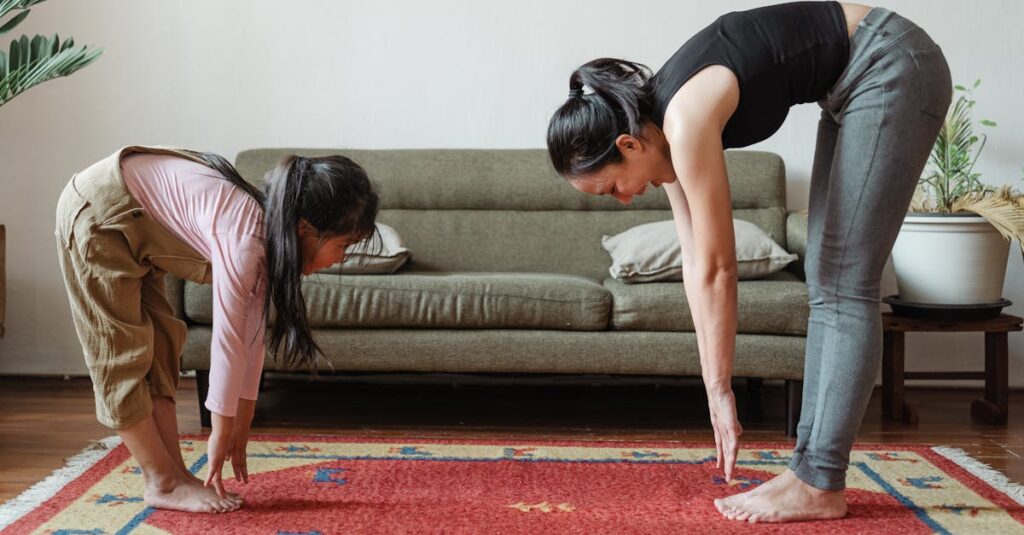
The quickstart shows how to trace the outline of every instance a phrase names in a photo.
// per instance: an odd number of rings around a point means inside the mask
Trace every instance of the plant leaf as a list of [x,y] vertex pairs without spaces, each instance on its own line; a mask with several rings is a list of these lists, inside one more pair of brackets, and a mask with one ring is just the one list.
[[5,16],[12,11],[16,9],[22,9],[29,6],[23,6],[20,0],[0,0],[0,20]]
[[966,211],[975,213],[983,217],[991,224],[1007,239],[1013,239],[1024,244],[1024,195],[1012,191],[1007,185],[998,190],[985,194],[969,196],[959,200],[954,206],[955,211]]
[[0,27],[0,37],[9,32],[21,22],[30,14],[30,10],[25,10],[14,17],[9,21],[1,26]]
[[58,35],[50,37],[36,35],[31,41],[26,35],[12,42],[10,60],[0,71],[0,106],[22,92],[34,86],[55,78],[69,75],[95,61],[102,53],[102,49],[90,49],[86,46],[67,46],[72,42],[70,38],[62,44]]

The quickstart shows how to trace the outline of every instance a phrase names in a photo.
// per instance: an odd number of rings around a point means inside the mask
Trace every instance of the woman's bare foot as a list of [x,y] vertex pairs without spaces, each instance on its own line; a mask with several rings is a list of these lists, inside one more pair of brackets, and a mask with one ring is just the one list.
[[241,506],[241,499],[222,498],[211,488],[204,487],[202,482],[197,482],[190,478],[179,478],[161,485],[153,484],[148,484],[144,494],[144,501],[147,506],[157,508],[202,513],[219,513],[235,511]]
[[822,520],[843,518],[848,511],[843,491],[828,491],[815,488],[798,479],[790,469],[785,472],[757,488],[747,492],[715,500],[715,505],[724,516],[732,520],[755,522],[788,522],[808,520]]

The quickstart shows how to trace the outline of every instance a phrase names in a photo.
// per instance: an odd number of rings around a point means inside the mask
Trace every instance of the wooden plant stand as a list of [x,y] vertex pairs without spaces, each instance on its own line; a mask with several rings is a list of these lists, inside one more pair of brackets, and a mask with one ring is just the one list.
[[[1022,331],[1022,318],[1005,314],[992,319],[976,321],[952,321],[909,318],[883,312],[883,351],[882,406],[883,414],[890,419],[916,424],[919,416],[904,400],[904,381],[918,379],[969,380],[985,380],[985,398],[975,400],[971,407],[971,414],[986,423],[1003,425],[1007,423],[1008,404],[1008,332]],[[904,340],[906,332],[984,332],[985,371],[977,372],[904,372]]]

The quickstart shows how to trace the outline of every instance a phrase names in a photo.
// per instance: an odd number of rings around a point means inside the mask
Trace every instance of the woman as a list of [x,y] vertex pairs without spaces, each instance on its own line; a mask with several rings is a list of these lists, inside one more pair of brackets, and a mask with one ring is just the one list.
[[811,180],[806,267],[810,306],[802,410],[795,450],[787,471],[756,489],[714,502],[727,518],[757,522],[841,518],[848,512],[843,494],[849,453],[873,387],[880,354],[879,279],[951,99],[950,74],[941,50],[920,27],[888,10],[834,2],[797,2],[726,14],[685,43],[652,78],[647,67],[618,59],[597,59],[572,73],[568,100],[553,114],[547,135],[552,164],[576,189],[590,194],[614,196],[624,203],[652,187],[666,186],[682,249],[685,290],[694,319],[720,466],[731,479],[741,432],[730,384],[737,324],[736,267],[730,196],[722,149],[746,146],[767,138],[779,128],[793,104],[817,101],[822,108]]
[[[378,200],[363,168],[341,155],[316,158],[289,156],[268,174],[266,194],[245,181],[227,161],[214,154],[154,147],[125,147],[74,176],[62,193],[57,208],[56,234],[62,270],[71,301],[73,318],[94,386],[97,416],[101,423],[116,430],[142,469],[145,484],[144,501],[151,507],[206,513],[234,511],[243,501],[223,488],[220,469],[230,459],[237,480],[248,482],[245,451],[265,354],[264,332],[271,303],[277,312],[269,338],[271,351],[281,350],[284,360],[313,367],[319,349],[309,332],[299,278],[343,260],[346,247],[374,234]],[[164,275],[168,272],[197,283],[213,283],[213,328],[211,350],[210,392],[204,406],[212,411],[212,431],[208,443],[208,474],[205,482],[194,477],[185,465],[179,447],[174,401],[186,325],[176,317],[164,293]]]

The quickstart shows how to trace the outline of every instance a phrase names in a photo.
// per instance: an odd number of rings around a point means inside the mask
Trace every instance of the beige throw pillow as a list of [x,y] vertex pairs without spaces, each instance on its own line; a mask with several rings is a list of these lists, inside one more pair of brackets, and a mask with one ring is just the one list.
[[370,252],[376,252],[380,254],[367,254],[366,240],[350,246],[347,250],[345,261],[320,271],[319,273],[364,275],[391,274],[397,271],[411,256],[411,252],[406,248],[397,232],[391,227],[381,223],[377,223],[381,244],[380,251],[375,251],[371,243]]
[[[602,236],[602,246],[612,257],[612,264],[609,271],[612,277],[627,283],[682,280],[682,258],[674,220],[639,225],[614,236]],[[788,253],[757,226],[748,222],[734,219],[738,268],[738,278],[743,280],[760,278],[776,272],[797,259],[797,255]]]

